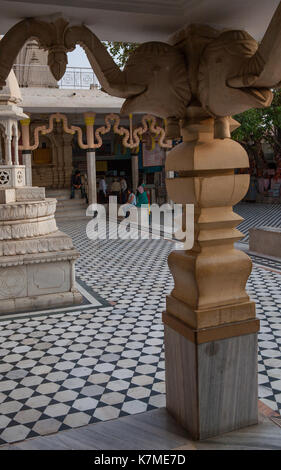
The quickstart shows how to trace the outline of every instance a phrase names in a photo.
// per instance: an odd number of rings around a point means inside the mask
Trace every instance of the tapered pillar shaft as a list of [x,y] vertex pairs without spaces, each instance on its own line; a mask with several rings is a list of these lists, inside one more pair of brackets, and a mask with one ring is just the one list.
[[139,177],[138,160],[138,155],[133,155],[131,159],[132,171],[132,188],[134,192],[137,189]]
[[87,170],[88,192],[88,198],[89,204],[92,204],[97,203],[97,199],[96,178],[96,162],[95,153],[93,150],[89,149],[88,151],[87,149]]
[[23,149],[22,154],[23,165],[25,165],[26,177],[26,185],[28,186],[32,186],[32,155],[30,150],[24,150]]
[[167,393],[167,408],[190,433],[194,439],[202,439],[257,422],[257,333],[259,325],[255,317],[255,306],[244,289],[251,270],[251,260],[246,254],[235,249],[233,244],[243,236],[235,227],[243,220],[232,210],[232,206],[239,202],[247,192],[249,181],[249,174],[235,174],[234,168],[248,168],[248,157],[242,146],[228,138],[214,139],[214,123],[212,119],[202,120],[193,118],[182,130],[183,142],[167,154],[166,171],[175,171],[179,177],[166,180],[169,197],[177,204],[194,204],[195,243],[191,250],[179,250],[171,253],[168,261],[175,283],[172,293],[167,298],[167,308],[163,315],[165,326],[166,373]]

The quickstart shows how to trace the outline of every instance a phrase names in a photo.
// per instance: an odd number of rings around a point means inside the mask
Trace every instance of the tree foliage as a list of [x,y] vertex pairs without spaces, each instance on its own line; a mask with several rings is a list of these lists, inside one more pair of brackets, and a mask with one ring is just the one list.
[[239,128],[233,132],[232,137],[243,145],[249,153],[258,158],[263,151],[262,148],[262,143],[267,143],[272,149],[275,155],[281,155],[281,90],[273,90],[274,98],[270,107],[259,109],[252,109],[233,117],[241,124]]
[[115,61],[120,68],[123,69],[131,53],[135,50],[138,45],[137,43],[119,42],[114,42],[104,41],[103,43],[106,47],[108,51]]

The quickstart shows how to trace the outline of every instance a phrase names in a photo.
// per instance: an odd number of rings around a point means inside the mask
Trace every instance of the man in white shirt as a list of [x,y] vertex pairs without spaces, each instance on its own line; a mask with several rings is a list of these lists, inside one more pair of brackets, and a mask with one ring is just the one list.
[[107,189],[106,181],[105,180],[104,176],[101,176],[101,178],[99,182],[99,202],[102,203],[106,203]]

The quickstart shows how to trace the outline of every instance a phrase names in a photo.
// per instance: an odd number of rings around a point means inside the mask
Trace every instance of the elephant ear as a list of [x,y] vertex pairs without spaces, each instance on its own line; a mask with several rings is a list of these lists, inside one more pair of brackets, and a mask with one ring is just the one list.
[[271,88],[280,86],[281,78],[281,56],[280,52],[281,42],[281,2],[280,2],[266,32],[260,45],[254,55],[243,63],[237,76],[234,76],[228,79],[227,84],[232,87],[237,88],[249,87],[262,88]]
[[65,42],[68,49],[73,49],[77,43],[82,46],[93,69],[101,85],[103,91],[113,96],[116,96],[122,98],[129,98],[135,96],[144,92],[146,88],[144,85],[140,85],[136,83],[127,83],[124,72],[121,71],[112,58],[105,47],[93,32],[85,26],[77,26],[69,27],[65,35]]

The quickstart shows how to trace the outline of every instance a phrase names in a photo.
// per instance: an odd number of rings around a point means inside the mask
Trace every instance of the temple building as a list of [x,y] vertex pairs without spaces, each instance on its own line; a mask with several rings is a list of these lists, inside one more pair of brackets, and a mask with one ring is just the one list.
[[[241,226],[245,218],[235,208],[248,194],[253,163],[242,145],[231,137],[240,124],[234,117],[248,110],[269,108],[273,100],[272,90],[281,84],[281,4],[280,0],[224,2],[220,0],[196,2],[189,0],[153,0],[149,2],[71,0],[71,6],[57,0],[0,0],[1,11],[0,22],[0,132],[1,136],[0,195],[0,357],[0,446],[32,449],[133,449],[146,450],[223,449],[280,449],[280,279],[281,230],[277,225],[261,227],[263,217],[251,222],[251,206],[244,222],[256,232],[256,249],[246,245]],[[96,200],[99,176],[105,176],[110,194],[113,178],[125,176],[134,190],[141,179],[149,193],[150,202],[165,202],[165,186],[170,200],[184,211],[179,231],[173,223],[174,238],[166,240],[165,230],[155,236],[146,201],[142,208],[146,216],[140,227],[131,225],[131,211],[124,212],[124,219],[99,214],[104,207],[92,207],[78,220],[80,211]],[[122,69],[115,63],[103,41],[124,41],[138,44]],[[84,48],[91,67],[87,70],[67,68],[67,56],[78,45]],[[79,169],[89,198],[70,197],[71,176]],[[262,189],[273,174],[270,155]],[[136,205],[133,194],[126,208]],[[264,248],[274,248],[267,258]]]
[[[14,69],[22,94],[24,112],[29,114],[31,120],[30,127],[32,135],[36,127],[48,124],[50,115],[57,113],[66,114],[69,125],[80,126],[85,134],[84,112],[95,111],[95,128],[104,125],[104,119],[107,114],[112,113],[119,114],[124,99],[113,97],[102,91],[95,75],[91,68],[68,67],[64,76],[60,82],[56,81],[52,75],[47,64],[47,52],[39,48],[36,40],[30,40],[25,43],[14,64]],[[124,176],[127,180],[129,186],[135,189],[140,179],[145,182],[151,202],[166,203],[165,174],[164,170],[165,158],[165,150],[159,147],[149,133],[137,149],[125,148],[122,144],[122,138],[112,131],[103,138],[103,146],[96,150],[96,167],[97,183],[101,175],[105,175],[108,189],[114,178]],[[52,133],[45,135],[40,135],[39,147],[32,152],[32,181],[34,185],[46,187],[47,193],[61,199],[69,198],[69,191],[72,173],[78,168],[83,176],[87,173],[86,150],[79,148],[76,135],[67,134],[63,131],[62,123],[57,122]],[[142,114],[133,116],[134,126],[140,122]],[[128,127],[128,117],[124,116],[119,123]]]

